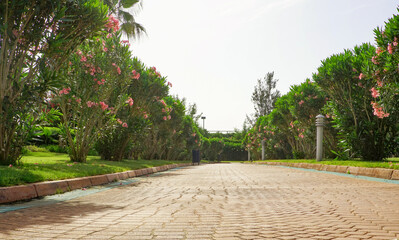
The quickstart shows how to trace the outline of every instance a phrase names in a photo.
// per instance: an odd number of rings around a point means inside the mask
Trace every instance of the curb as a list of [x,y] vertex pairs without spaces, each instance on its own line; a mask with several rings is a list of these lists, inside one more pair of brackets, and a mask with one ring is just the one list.
[[129,178],[133,178],[167,170],[180,167],[191,166],[191,163],[182,163],[180,164],[173,164],[141,169],[115,173],[70,179],[51,181],[42,182],[25,185],[6,187],[0,187],[0,204],[32,199],[38,197],[42,197],[44,196],[58,194],[73,190],[88,187],[106,184]]
[[341,173],[346,173],[357,176],[363,176],[393,180],[399,180],[399,170],[390,169],[386,168],[375,168],[355,167],[351,166],[333,165],[302,163],[278,162],[277,162],[267,162],[263,163],[254,163],[259,164],[276,165],[293,167],[298,168],[312,169],[320,171],[336,172]]

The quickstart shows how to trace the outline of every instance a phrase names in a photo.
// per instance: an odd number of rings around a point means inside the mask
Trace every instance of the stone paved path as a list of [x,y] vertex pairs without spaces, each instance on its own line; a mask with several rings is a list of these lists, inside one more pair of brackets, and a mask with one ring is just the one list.
[[190,167],[145,178],[134,184],[101,192],[61,203],[0,214],[0,239],[384,239],[399,239],[399,185],[361,180],[327,174],[270,166],[238,164],[216,164]]

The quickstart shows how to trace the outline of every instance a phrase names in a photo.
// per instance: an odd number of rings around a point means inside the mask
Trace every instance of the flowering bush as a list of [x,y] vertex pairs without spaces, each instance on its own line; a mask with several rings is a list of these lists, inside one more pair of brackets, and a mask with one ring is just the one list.
[[322,66],[318,68],[318,73],[314,75],[314,79],[327,94],[330,99],[329,106],[333,120],[334,126],[338,131],[338,138],[340,139],[341,151],[350,153],[349,157],[352,156],[359,156],[366,160],[380,160],[389,155],[391,151],[387,147],[387,143],[391,141],[390,124],[385,120],[381,119],[385,114],[375,101],[379,94],[376,89],[369,74],[365,73],[364,69],[373,69],[375,58],[373,59],[376,49],[369,44],[364,44],[360,46],[356,46],[353,50],[347,50],[343,53],[331,56],[322,62]]
[[4,165],[13,164],[19,159],[22,147],[40,113],[40,105],[49,87],[58,84],[55,77],[60,67],[74,49],[85,39],[90,37],[102,29],[106,18],[107,8],[98,0],[67,1],[53,0],[45,0],[33,1],[23,0],[15,1],[5,0],[0,2],[0,76],[2,84],[0,91],[0,164]]
[[120,42],[120,34],[112,31],[117,29],[113,20],[113,27],[103,37],[92,39],[85,41],[71,57],[63,69],[63,77],[64,87],[57,92],[53,93],[54,97],[51,103],[58,104],[63,115],[62,122],[62,129],[69,146],[69,153],[72,161],[79,162],[85,162],[88,153],[93,144],[98,138],[102,130],[114,124],[118,124],[123,128],[128,128],[127,122],[116,121],[114,116],[122,106],[132,107],[132,101],[126,94],[126,88],[134,75],[130,63],[131,55],[127,45]]

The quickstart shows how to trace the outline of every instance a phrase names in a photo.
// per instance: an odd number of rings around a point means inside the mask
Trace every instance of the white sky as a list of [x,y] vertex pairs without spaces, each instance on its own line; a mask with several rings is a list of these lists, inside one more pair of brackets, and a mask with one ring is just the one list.
[[278,82],[277,87],[282,93],[286,93],[291,85],[298,84],[311,77],[323,59],[364,42],[374,42],[373,28],[383,25],[388,18],[397,13],[398,2],[394,0],[232,0],[204,0],[200,1],[188,0],[143,0],[143,9],[137,14],[136,21],[144,25],[148,34],[137,41],[131,41],[133,54],[137,56],[148,66],[154,66],[172,83],[171,94],[186,98],[188,102],[197,104],[199,112],[203,112],[206,117],[205,128],[209,130],[226,130],[241,129],[246,115],[254,112],[251,97],[257,79],[262,78],[269,72],[274,71]]

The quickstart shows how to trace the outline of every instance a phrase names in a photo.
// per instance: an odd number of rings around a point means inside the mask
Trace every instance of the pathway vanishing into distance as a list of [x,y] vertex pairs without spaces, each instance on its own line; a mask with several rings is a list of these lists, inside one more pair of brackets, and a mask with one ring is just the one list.
[[210,165],[193,166],[140,178],[134,183],[62,202],[3,213],[0,213],[0,239],[196,239],[385,239],[399,239],[399,185],[369,181],[334,175],[266,165],[232,164],[208,164]]

